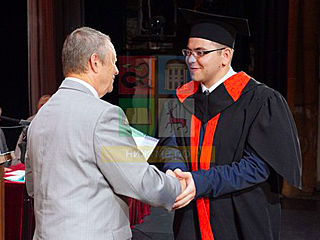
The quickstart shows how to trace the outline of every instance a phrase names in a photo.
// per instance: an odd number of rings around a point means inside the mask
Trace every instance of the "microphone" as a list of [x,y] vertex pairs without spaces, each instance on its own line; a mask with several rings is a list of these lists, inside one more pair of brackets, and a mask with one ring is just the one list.
[[29,126],[31,122],[26,120],[21,120],[13,118],[2,116],[0,116],[0,119],[3,120],[15,123],[16,124],[23,126],[22,135],[22,142],[18,144],[19,147],[21,152],[20,159],[20,160],[23,164],[25,163],[25,159],[27,144],[27,131]]
[[13,118],[2,116],[0,116],[0,119],[3,120],[15,123],[16,124],[18,124],[24,126],[29,126],[31,122],[26,120],[22,120],[21,118],[21,120]]

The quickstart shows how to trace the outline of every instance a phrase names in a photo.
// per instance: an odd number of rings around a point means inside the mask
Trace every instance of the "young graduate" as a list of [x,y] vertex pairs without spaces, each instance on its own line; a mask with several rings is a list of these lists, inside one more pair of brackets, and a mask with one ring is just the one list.
[[[195,184],[190,186],[177,199],[175,204],[174,231],[175,239],[206,239],[226,240],[279,239],[281,210],[279,196],[281,183],[283,178],[296,187],[301,187],[301,155],[295,123],[285,100],[278,92],[255,80],[243,72],[235,73],[230,64],[232,59],[236,33],[249,35],[249,29],[247,20],[180,9],[184,16],[192,26],[187,47],[183,52],[193,80],[176,90],[176,99],[166,103],[160,123],[161,147],[160,160],[164,162],[163,171],[173,171],[178,176],[191,173]],[[169,116],[176,119],[184,119],[184,125],[178,121],[171,121],[172,130],[166,125]]]

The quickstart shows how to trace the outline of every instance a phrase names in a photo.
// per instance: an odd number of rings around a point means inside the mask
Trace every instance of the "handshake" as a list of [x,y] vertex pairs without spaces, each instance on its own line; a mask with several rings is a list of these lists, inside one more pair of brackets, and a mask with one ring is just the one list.
[[184,207],[190,203],[194,198],[196,193],[196,190],[193,178],[191,173],[189,172],[183,172],[179,169],[178,168],[173,171],[171,170],[170,169],[166,171],[166,174],[177,178],[180,182],[181,188],[181,192],[179,196],[177,197],[173,206],[173,210],[178,209]]

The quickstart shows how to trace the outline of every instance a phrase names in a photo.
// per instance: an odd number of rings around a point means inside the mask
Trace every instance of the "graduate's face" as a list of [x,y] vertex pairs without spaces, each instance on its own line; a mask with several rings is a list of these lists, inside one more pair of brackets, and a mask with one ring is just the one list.
[[[190,72],[191,78],[195,81],[202,82],[208,87],[212,86],[216,82],[220,79],[221,72],[222,70],[221,65],[222,67],[223,58],[220,51],[214,51],[206,54],[201,57],[195,56],[196,54],[191,55],[186,57],[186,62],[188,66]],[[199,38],[189,38],[187,48],[192,51],[199,50],[207,51],[212,50],[217,48],[214,42],[205,39]]]

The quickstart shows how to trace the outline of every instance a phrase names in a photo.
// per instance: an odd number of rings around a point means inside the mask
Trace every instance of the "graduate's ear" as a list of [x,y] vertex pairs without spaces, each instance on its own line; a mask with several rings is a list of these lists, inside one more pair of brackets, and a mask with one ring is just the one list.
[[233,49],[232,49],[228,47],[227,46],[224,50],[223,49],[221,54],[222,56],[222,65],[224,66],[228,65],[231,61],[233,53]]

